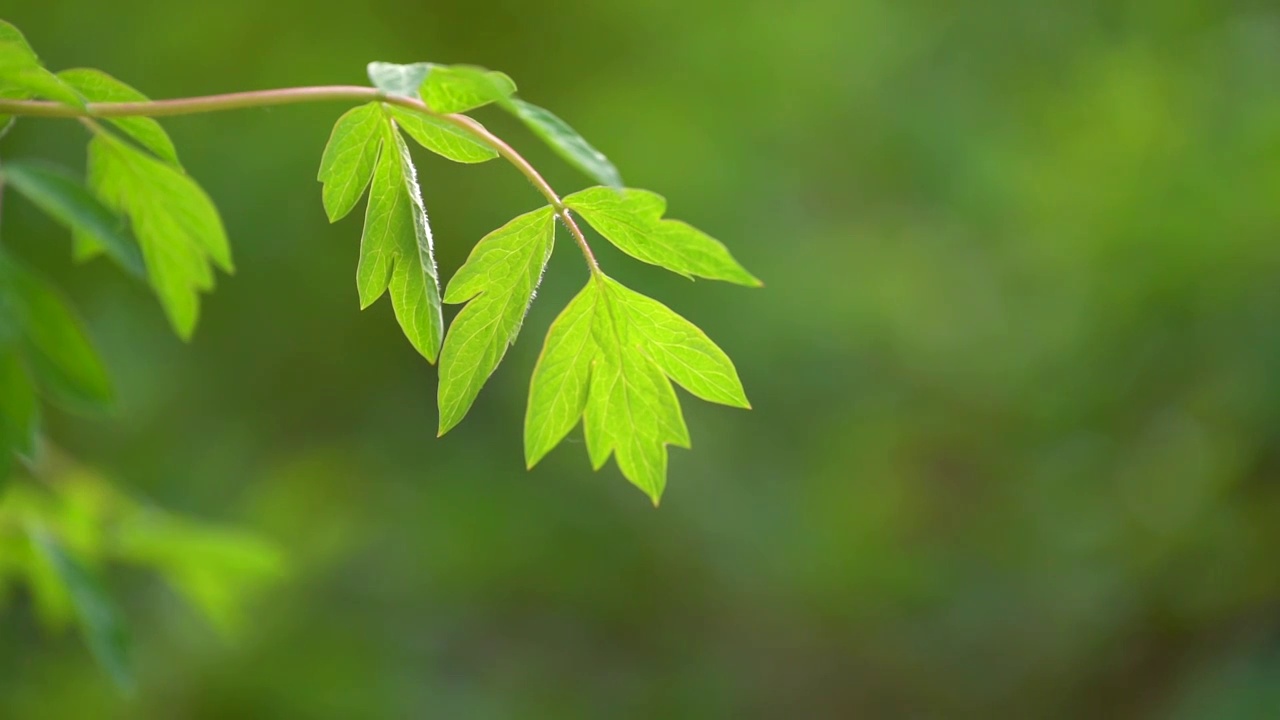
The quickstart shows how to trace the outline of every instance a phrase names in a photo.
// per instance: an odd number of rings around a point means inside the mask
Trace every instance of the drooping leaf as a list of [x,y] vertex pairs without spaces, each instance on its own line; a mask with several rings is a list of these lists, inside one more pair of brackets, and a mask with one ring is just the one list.
[[[43,67],[37,56],[20,31],[10,23],[0,20],[0,97],[12,99],[25,99],[34,95],[78,107],[84,107],[83,99],[55,75]],[[0,123],[7,122],[0,118]]]
[[[132,87],[99,70],[87,68],[78,68],[60,71],[57,77],[74,89],[89,102],[144,102],[148,100],[146,96]],[[106,120],[161,159],[180,167],[180,163],[174,144],[159,122],[150,117],[121,117]]]
[[405,108],[387,105],[386,109],[396,121],[399,127],[418,143],[427,149],[455,162],[464,163],[479,163],[498,157],[496,151],[480,142],[464,131],[453,125],[434,117],[414,112]]
[[69,407],[83,409],[100,409],[110,405],[113,395],[108,377],[80,324],[63,298],[44,280],[6,256],[0,256],[0,291],[8,295],[4,303],[14,315],[21,334],[20,348],[28,368],[42,391],[52,399]]
[[592,467],[599,468],[613,455],[622,473],[657,504],[666,485],[667,446],[690,447],[689,434],[670,380],[675,380],[699,397],[740,407],[748,406],[734,367],[726,355],[697,328],[660,303],[630,290],[598,272],[551,326],[533,375],[525,424],[526,463],[532,467],[568,434],[581,418]]
[[28,533],[35,550],[65,587],[75,612],[76,618],[92,654],[122,691],[131,691],[133,682],[129,659],[129,637],[117,610],[97,577],[60,545],[55,538],[42,528],[33,526]]
[[145,271],[141,252],[133,239],[126,231],[122,220],[93,195],[77,180],[57,167],[31,161],[7,161],[0,169],[0,177],[48,215],[87,239],[96,248],[104,248],[114,261],[133,276],[143,278]]
[[399,64],[383,62],[370,62],[367,67],[367,72],[371,82],[375,87],[388,94],[414,98],[419,98],[419,90],[423,82],[434,69],[434,64],[423,62],[408,64]]
[[421,98],[432,111],[441,114],[462,113],[491,103],[504,101],[515,92],[516,86],[513,80],[504,73],[474,66],[462,65],[437,66],[426,76],[420,87]]
[[204,191],[186,174],[105,132],[97,132],[89,144],[89,184],[104,203],[128,216],[141,249],[151,283],[177,334],[184,339],[190,339],[199,315],[199,292],[211,290],[214,285],[214,265],[228,273],[234,270],[226,234],[216,209]]
[[317,180],[323,183],[322,193],[323,203],[330,222],[335,222],[348,214],[363,194],[372,177],[382,137],[382,128],[385,122],[378,103],[368,103],[348,111],[337,120],[323,153]]
[[481,240],[448,285],[444,300],[450,304],[467,303],[450,326],[441,354],[438,399],[440,411],[439,434],[443,435],[464,417],[484,384],[500,362],[508,346],[514,343],[553,248],[555,223],[553,207],[546,207],[518,217]]
[[682,222],[662,218],[666,205],[665,200],[655,193],[643,190],[627,189],[620,193],[601,187],[594,187],[573,194],[563,199],[566,205],[583,216],[589,224],[619,249],[639,260],[665,268],[687,277],[695,276],[726,281],[747,286],[760,286],[760,281],[743,268],[720,242]]
[[514,98],[502,105],[523,121],[533,132],[566,161],[599,183],[620,190],[623,185],[619,172],[609,159],[589,143],[568,124],[548,110],[519,99]]
[[34,454],[36,434],[39,422],[39,406],[35,389],[15,348],[0,347],[0,489],[4,486],[11,470],[15,455],[30,457]]
[[412,162],[407,147],[389,118],[383,129],[382,147],[372,182],[361,244],[361,253],[357,273],[357,287],[362,308],[368,307],[390,287],[391,300],[397,319],[410,342],[427,360],[434,363],[438,355],[443,335],[443,318],[430,230]]

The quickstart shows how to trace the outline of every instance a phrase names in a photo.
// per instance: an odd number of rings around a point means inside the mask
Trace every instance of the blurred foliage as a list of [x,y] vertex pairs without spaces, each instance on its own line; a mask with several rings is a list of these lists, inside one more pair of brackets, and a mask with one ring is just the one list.
[[[618,164],[630,184],[663,189],[674,213],[720,237],[767,285],[757,293],[688,283],[602,248],[601,263],[701,325],[736,360],[755,410],[688,407],[696,453],[674,452],[663,510],[582,466],[580,448],[561,448],[528,473],[519,458],[520,421],[537,342],[518,342],[463,424],[435,441],[434,374],[401,339],[387,309],[355,310],[353,225],[327,226],[313,175],[338,107],[310,106],[166,120],[185,162],[222,209],[239,268],[209,299],[194,343],[174,341],[146,293],[103,264],[71,265],[62,230],[19,201],[5,204],[5,246],[68,289],[116,382],[120,408],[111,420],[47,417],[61,443],[161,506],[243,525],[278,541],[298,565],[283,588],[257,598],[236,642],[217,642],[152,583],[127,574],[111,585],[135,637],[138,693],[120,700],[77,643],[48,640],[21,605],[0,620],[0,717],[50,717],[1103,717],[1274,718],[1280,674],[1280,234],[1280,15],[1273,3],[1211,0],[995,0],[955,5],[926,0],[575,3],[227,2],[213,4],[18,0],[4,8],[54,67],[101,66],[155,98],[303,84],[360,83],[367,60],[465,62],[510,70],[525,96],[564,117]],[[520,177],[502,166],[454,167],[422,154],[420,172],[444,276],[451,276],[477,238],[537,202]],[[76,164],[84,142],[72,123],[17,123],[0,151]],[[553,261],[526,327],[542,329],[583,280],[578,264]],[[581,185],[512,120],[480,116],[533,160],[562,193]]]

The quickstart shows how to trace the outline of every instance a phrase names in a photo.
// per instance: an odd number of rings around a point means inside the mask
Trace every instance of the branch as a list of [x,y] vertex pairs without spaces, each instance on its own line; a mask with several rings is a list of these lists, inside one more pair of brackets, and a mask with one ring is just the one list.
[[89,103],[82,108],[51,101],[0,99],[0,115],[58,118],[113,118],[143,116],[152,117],[173,116],[304,103],[337,101],[354,102],[379,101],[409,109],[447,122],[466,132],[495,151],[519,170],[549,202],[580,248],[593,273],[599,272],[599,266],[584,235],[560,197],[535,168],[513,148],[470,117],[460,114],[444,114],[433,112],[422,100],[396,95],[389,95],[375,88],[359,86],[314,86],[254,91],[141,102]]

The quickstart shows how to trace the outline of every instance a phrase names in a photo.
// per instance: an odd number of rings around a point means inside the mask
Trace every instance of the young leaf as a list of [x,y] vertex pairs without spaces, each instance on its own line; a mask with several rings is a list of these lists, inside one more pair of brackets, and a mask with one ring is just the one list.
[[661,219],[666,207],[665,198],[645,190],[627,189],[620,193],[597,186],[573,194],[563,199],[566,205],[583,216],[590,225],[622,251],[641,261],[660,266],[687,277],[695,276],[726,281],[747,286],[761,286],[760,282],[740,265],[720,242],[680,221]]
[[30,457],[34,451],[36,431],[38,427],[39,407],[35,389],[15,348],[0,348],[0,488],[4,485],[12,465],[14,454]]
[[[74,89],[89,102],[146,102],[148,98],[132,87],[99,70],[86,68],[79,68],[60,71],[57,77]],[[125,117],[106,120],[161,159],[180,167],[178,156],[172,140],[157,121],[148,117]]]
[[423,147],[450,160],[461,163],[479,163],[498,157],[497,152],[457,127],[437,118],[413,112],[405,108],[388,105],[384,107],[395,120],[398,126]]
[[727,356],[698,329],[662,304],[628,289],[598,272],[552,325],[532,378],[525,427],[526,462],[531,468],[582,419],[588,452],[594,467],[600,468],[612,454],[624,476],[658,503],[665,486],[668,444],[688,448],[691,440],[669,377],[702,398],[740,407],[749,406],[734,368]]
[[420,86],[421,98],[433,112],[444,114],[461,113],[495,102],[505,101],[515,92],[516,86],[513,80],[504,73],[466,65],[434,66]]
[[450,304],[467,303],[450,326],[441,354],[438,393],[440,413],[439,435],[444,434],[462,420],[485,382],[500,362],[508,346],[514,343],[553,247],[555,222],[553,207],[546,207],[518,217],[481,240],[449,283],[444,300]]
[[348,214],[363,194],[371,179],[382,137],[383,116],[378,103],[368,103],[347,111],[336,123],[323,153],[317,180],[323,183],[322,196],[324,206],[330,222],[335,222]]
[[54,400],[74,408],[98,409],[111,405],[112,391],[108,377],[81,326],[62,297],[38,276],[9,259],[0,256],[0,285],[9,293],[4,305],[11,309],[22,336],[21,347],[28,367],[42,389]]
[[204,192],[189,176],[103,131],[95,134],[89,145],[89,183],[103,202],[128,216],[141,249],[151,282],[177,334],[189,340],[197,321],[199,310],[199,292],[212,289],[214,281],[213,265],[227,272],[233,272],[230,249],[222,224],[215,207]]
[[577,425],[585,406],[590,370],[598,352],[591,334],[597,302],[597,284],[592,280],[573,299],[552,323],[535,367],[531,381],[524,428],[524,444],[527,467],[531,469]]
[[117,611],[98,578],[60,546],[56,540],[41,528],[32,527],[28,535],[39,556],[51,569],[64,586],[70,597],[77,619],[91,652],[121,690],[128,691],[132,689],[132,677],[129,660],[129,638]]
[[566,161],[596,181],[616,189],[622,189],[623,183],[617,168],[601,153],[565,122],[547,110],[519,99],[513,98],[502,106],[521,119],[533,132]]
[[128,273],[138,278],[146,276],[141,253],[135,241],[125,230],[122,220],[81,185],[79,181],[58,168],[37,162],[9,161],[0,168],[0,176],[12,187],[51,217],[92,243],[94,248],[103,248]]
[[367,67],[367,72],[373,86],[388,94],[415,98],[419,98],[419,89],[428,75],[434,70],[433,63],[422,62],[409,64],[398,64],[383,62],[370,62]]
[[357,273],[357,287],[362,308],[368,307],[389,288],[394,312],[407,338],[428,361],[435,363],[443,335],[443,319],[430,230],[409,151],[389,117],[383,127],[382,147],[372,182],[361,244],[361,253]]
[[696,326],[661,303],[608,279],[607,283],[619,308],[628,332],[624,339],[628,345],[642,347],[648,357],[669,377],[695,396],[707,401],[747,409],[751,409],[736,370],[730,358]]
[[0,20],[0,97],[24,99],[34,95],[82,108],[85,102],[75,91],[42,66],[38,58],[20,31],[10,23]]

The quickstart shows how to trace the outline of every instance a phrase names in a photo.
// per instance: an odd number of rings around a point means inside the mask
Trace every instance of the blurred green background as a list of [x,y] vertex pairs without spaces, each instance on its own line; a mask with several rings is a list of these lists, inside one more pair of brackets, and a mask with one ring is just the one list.
[[[428,2],[7,0],[3,9],[52,68],[98,66],[157,98],[306,84],[363,84],[368,60],[470,62],[510,72],[526,98],[558,112],[615,161],[629,184],[666,194],[672,214],[719,236],[768,286],[758,291],[678,278],[597,245],[606,269],[700,324],[736,361],[755,409],[746,413],[684,399],[695,450],[673,452],[664,506],[658,511],[612,467],[594,475],[574,435],[533,472],[524,471],[520,437],[527,383],[546,325],[586,278],[582,262],[564,236],[520,339],[459,429],[435,439],[435,372],[404,342],[386,301],[359,313],[354,284],[360,220],[326,224],[314,173],[339,106],[311,105],[165,120],[186,164],[221,208],[240,267],[209,299],[194,343],[176,341],[150,294],[104,262],[73,266],[66,233],[23,202],[5,203],[5,243],[71,291],[118,384],[121,408],[113,418],[50,417],[59,444],[137,497],[180,512],[261,532],[287,552],[291,573],[255,601],[240,633],[224,638],[148,575],[123,572],[109,578],[136,636],[137,695],[120,699],[74,633],[46,634],[21,600],[0,615],[0,718],[955,718],[1280,718],[1280,75],[1280,11],[1273,3],[1217,0],[847,0],[609,3]],[[498,162],[467,168],[417,153],[443,274],[450,275],[479,237],[539,203],[521,176]],[[4,139],[0,152],[83,165],[84,132],[70,121],[25,121]],[[563,193],[585,183],[500,112],[477,116],[524,151]]]

